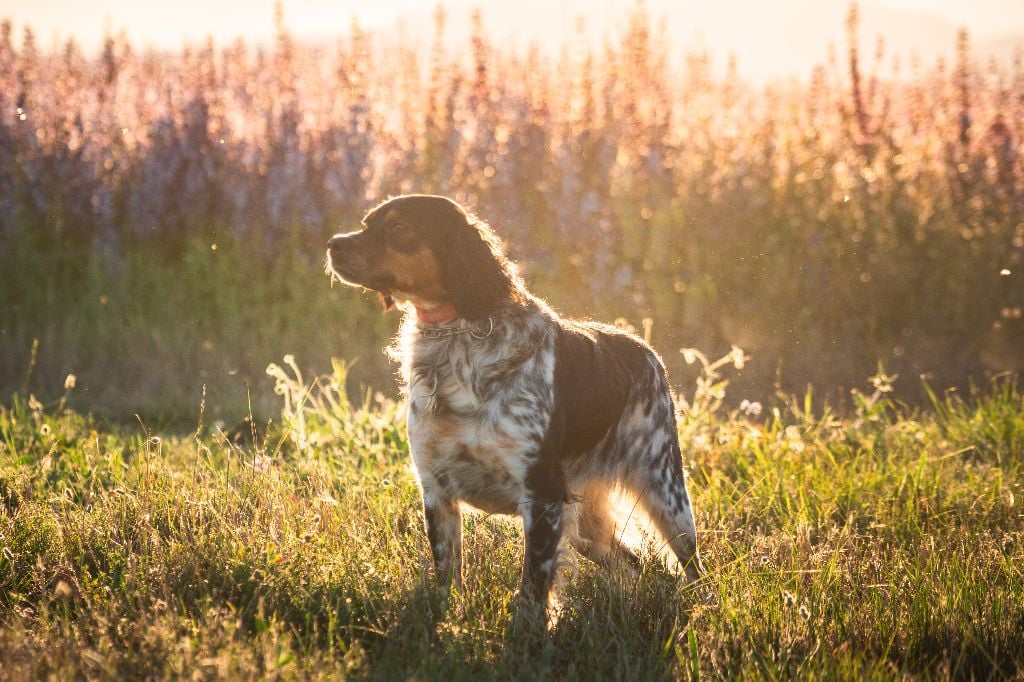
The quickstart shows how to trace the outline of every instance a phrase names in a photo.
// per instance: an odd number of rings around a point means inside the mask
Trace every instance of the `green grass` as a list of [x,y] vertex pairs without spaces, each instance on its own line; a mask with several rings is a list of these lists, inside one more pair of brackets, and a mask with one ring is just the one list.
[[323,268],[323,250],[312,256],[288,242],[273,245],[249,244],[212,231],[204,238],[189,239],[172,251],[162,244],[147,244],[120,254],[35,244],[26,232],[0,248],[0,396],[16,392],[49,397],[69,372],[78,376],[78,388],[70,398],[72,404],[119,421],[135,421],[134,414],[162,427],[188,428],[205,391],[209,417],[235,423],[250,409],[261,418],[279,409],[264,370],[267,360],[292,351],[312,366],[327,367],[331,356],[358,357],[353,381],[387,388],[393,373],[381,351],[395,322],[371,296],[359,295],[347,287],[331,287]]
[[1024,398],[1012,381],[1002,380],[965,398],[941,396],[925,411],[898,407],[882,393],[855,396],[856,411],[841,418],[807,399],[781,399],[758,419],[714,410],[699,399],[681,423],[698,517],[709,578],[698,590],[683,589],[670,571],[652,559],[636,579],[608,574],[581,560],[578,573],[564,578],[562,615],[546,634],[518,622],[513,596],[518,576],[521,533],[511,521],[477,516],[466,518],[466,589],[445,599],[429,582],[427,549],[398,406],[378,396],[353,405],[344,398],[345,369],[310,383],[287,362],[272,371],[286,403],[280,421],[229,436],[204,420],[191,435],[174,437],[110,426],[66,409],[63,399],[46,406],[16,396],[0,415],[0,670],[14,678],[233,676],[434,679],[519,678],[598,679],[994,677],[1024,673],[1024,520],[1020,506],[1024,444]]

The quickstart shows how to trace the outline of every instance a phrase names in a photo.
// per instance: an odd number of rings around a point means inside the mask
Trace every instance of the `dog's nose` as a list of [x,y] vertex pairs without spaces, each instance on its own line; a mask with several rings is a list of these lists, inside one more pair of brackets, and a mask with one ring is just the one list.
[[347,252],[351,252],[351,242],[350,235],[344,234],[337,234],[328,239],[328,252],[335,258],[340,258]]

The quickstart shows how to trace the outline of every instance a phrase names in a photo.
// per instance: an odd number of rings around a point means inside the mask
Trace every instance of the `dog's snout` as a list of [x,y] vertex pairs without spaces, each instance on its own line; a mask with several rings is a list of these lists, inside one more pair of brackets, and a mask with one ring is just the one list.
[[331,237],[328,241],[328,252],[332,258],[336,260],[342,258],[347,259],[353,254],[353,233],[346,234],[337,234]]
[[333,272],[351,279],[357,276],[365,267],[365,261],[359,249],[355,248],[357,243],[356,238],[359,233],[339,233],[331,237],[328,241],[328,247],[327,251],[329,266]]

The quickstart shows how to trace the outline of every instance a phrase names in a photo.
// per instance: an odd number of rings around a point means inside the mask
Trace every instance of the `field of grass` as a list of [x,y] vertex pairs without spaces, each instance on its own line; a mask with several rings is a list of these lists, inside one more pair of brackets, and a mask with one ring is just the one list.
[[565,576],[561,615],[545,634],[517,619],[514,596],[521,550],[520,530],[507,520],[474,516],[465,519],[467,578],[464,591],[445,598],[428,581],[428,553],[398,405],[377,394],[356,405],[344,399],[345,367],[313,382],[302,379],[291,357],[271,370],[284,406],[279,420],[232,431],[200,414],[193,433],[177,436],[109,425],[67,409],[65,396],[43,405],[35,397],[17,396],[0,413],[0,664],[5,678],[154,678],[235,676],[451,679],[650,679],[933,676],[987,679],[1024,673],[1024,515],[1017,503],[1024,492],[1024,394],[1006,378],[968,396],[938,395],[928,409],[912,410],[890,401],[886,376],[875,377],[873,392],[854,394],[855,410],[842,419],[807,395],[727,413],[716,405],[720,388],[707,382],[689,393],[681,428],[709,574],[697,589],[682,588],[669,570],[652,557],[636,579],[604,572],[581,560],[578,573]]
[[[44,49],[31,29],[0,20],[0,519],[0,678],[344,677],[393,679],[1002,678],[1024,674],[1024,410],[1024,241],[1024,60],[985,63],[961,31],[953,60],[930,65],[862,54],[855,3],[842,52],[783,83],[746,83],[733,62],[720,74],[706,50],[684,52],[638,1],[623,17],[621,32],[595,47],[580,30],[557,55],[504,47],[490,38],[484,13],[474,12],[470,35],[452,38],[439,6],[432,45],[418,45],[353,28],[330,45],[296,42],[279,8],[274,45],[204,43],[157,54],[111,34],[99,55],[86,55],[74,40]],[[395,327],[368,296],[330,288],[322,266],[325,241],[388,195],[413,191],[449,194],[481,214],[505,240],[531,289],[563,313],[642,325],[684,398],[680,428],[709,576],[694,589],[683,588],[652,545],[639,576],[608,574],[584,562],[564,579],[559,617],[541,630],[515,608],[522,531],[506,518],[466,517],[466,588],[448,596],[434,587],[391,365],[379,351]],[[310,382],[289,353],[321,372],[337,357],[358,360]],[[724,352],[735,344],[748,350],[711,363],[682,345]],[[350,403],[365,384],[382,391]],[[732,362],[728,400],[720,375]]]
[[77,374],[77,388],[69,398],[71,406],[122,422],[141,416],[154,428],[187,428],[205,391],[209,417],[235,423],[250,411],[263,418],[279,411],[271,380],[263,373],[268,361],[291,351],[310,367],[329,368],[332,354],[357,360],[352,370],[353,385],[367,384],[390,391],[392,370],[380,350],[386,343],[395,316],[382,316],[376,299],[330,285],[323,269],[323,254],[308,258],[285,244],[276,255],[229,240],[189,242],[173,264],[164,260],[160,247],[141,248],[119,258],[59,249],[42,254],[25,234],[0,248],[0,395],[35,392],[43,399],[57,393],[67,373]]

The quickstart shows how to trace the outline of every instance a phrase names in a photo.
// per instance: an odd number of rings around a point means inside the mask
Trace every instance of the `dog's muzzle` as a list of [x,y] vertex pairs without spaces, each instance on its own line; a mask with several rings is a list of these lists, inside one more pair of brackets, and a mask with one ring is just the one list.
[[358,240],[362,232],[335,235],[328,240],[328,255],[330,269],[346,283],[374,290],[386,294],[395,286],[395,278],[393,274],[371,264],[367,259],[366,244]]
[[354,261],[353,234],[337,234],[329,239],[327,252],[331,269],[339,275],[347,279],[358,274],[359,269]]

